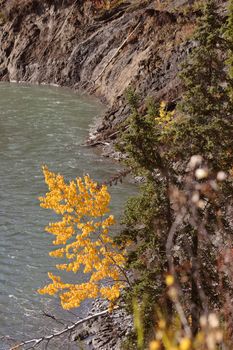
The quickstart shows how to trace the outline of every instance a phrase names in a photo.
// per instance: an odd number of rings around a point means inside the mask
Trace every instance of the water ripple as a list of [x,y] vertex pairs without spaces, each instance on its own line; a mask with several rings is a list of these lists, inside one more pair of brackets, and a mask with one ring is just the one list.
[[[46,191],[41,170],[41,165],[46,164],[54,171],[62,173],[69,179],[81,175],[85,172],[90,173],[96,180],[105,179],[117,171],[118,166],[107,161],[101,162],[91,149],[84,149],[79,146],[87,136],[89,122],[100,113],[102,107],[92,100],[78,96],[70,91],[56,88],[23,86],[0,83],[0,237],[0,335],[9,335],[19,339],[29,338],[50,332],[56,326],[49,320],[42,317],[41,312],[45,309],[56,315],[62,314],[62,318],[70,318],[70,315],[59,309],[57,300],[39,296],[36,290],[47,282],[47,270],[54,271],[54,263],[48,255],[53,238],[44,233],[44,228],[52,217],[52,213],[41,209],[37,198]],[[123,190],[119,188],[113,189],[114,207],[115,213],[119,210],[128,193],[135,190],[131,185],[125,184]],[[6,349],[6,344],[0,344],[0,349]],[[75,279],[82,279],[82,275],[77,275]],[[51,350],[58,347],[50,345]]]

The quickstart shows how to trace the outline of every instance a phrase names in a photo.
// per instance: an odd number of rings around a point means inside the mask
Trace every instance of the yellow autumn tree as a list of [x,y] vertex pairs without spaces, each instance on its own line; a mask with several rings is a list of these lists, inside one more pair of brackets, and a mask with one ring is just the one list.
[[62,270],[71,271],[76,274],[79,271],[88,274],[88,281],[84,283],[64,283],[61,278],[50,273],[47,274],[51,280],[50,284],[39,290],[39,294],[59,295],[61,300],[62,308],[67,309],[78,307],[83,300],[90,298],[103,297],[112,302],[118,298],[121,290],[125,285],[127,281],[127,277],[124,271],[125,256],[125,252],[118,249],[114,243],[110,233],[110,228],[115,222],[114,216],[109,214],[110,195],[105,185],[100,186],[87,175],[83,178],[77,178],[73,181],[66,183],[63,176],[53,173],[46,166],[42,168],[49,191],[44,197],[39,198],[41,207],[52,210],[62,217],[60,221],[51,223],[46,227],[46,231],[56,236],[53,244],[58,247],[49,254],[53,257],[66,259],[66,263],[56,265],[57,270]]

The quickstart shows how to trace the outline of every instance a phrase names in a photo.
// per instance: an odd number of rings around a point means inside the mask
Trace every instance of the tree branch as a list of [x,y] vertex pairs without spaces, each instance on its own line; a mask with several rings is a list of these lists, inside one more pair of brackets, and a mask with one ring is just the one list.
[[67,327],[60,331],[47,336],[45,336],[38,338],[33,339],[21,342],[21,343],[14,346],[9,349],[12,350],[17,350],[21,347],[25,346],[26,345],[31,345],[30,349],[33,349],[43,342],[48,342],[55,338],[57,338],[64,334],[72,331],[77,327],[82,324],[91,320],[98,317],[103,316],[109,313],[109,310],[105,310],[103,311],[87,317],[83,319],[78,321],[72,325]]

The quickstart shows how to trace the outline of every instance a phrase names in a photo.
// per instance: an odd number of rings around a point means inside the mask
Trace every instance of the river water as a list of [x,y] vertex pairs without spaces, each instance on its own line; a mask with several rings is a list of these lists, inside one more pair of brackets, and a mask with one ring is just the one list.
[[[52,213],[40,207],[37,197],[46,193],[46,187],[43,180],[41,165],[46,163],[52,171],[61,173],[68,179],[88,173],[96,180],[101,181],[108,178],[119,170],[119,165],[101,157],[92,149],[80,146],[87,136],[90,123],[103,111],[103,107],[97,102],[89,98],[79,96],[69,90],[42,86],[31,86],[1,83],[0,88],[0,338],[7,335],[18,341],[40,336],[62,328],[62,325],[43,315],[43,311],[67,322],[76,320],[76,316],[85,315],[87,305],[82,306],[80,310],[73,310],[72,313],[61,310],[58,299],[39,295],[36,290],[47,282],[47,271],[54,271],[53,267],[56,261],[48,256],[51,246],[52,237],[44,231],[44,226],[53,219]],[[111,188],[112,198],[112,211],[118,217],[129,194],[136,192],[134,186],[128,183]],[[10,341],[0,340],[0,349],[9,349]],[[60,348],[50,343],[49,349]],[[79,275],[74,278],[82,280],[83,276]]]

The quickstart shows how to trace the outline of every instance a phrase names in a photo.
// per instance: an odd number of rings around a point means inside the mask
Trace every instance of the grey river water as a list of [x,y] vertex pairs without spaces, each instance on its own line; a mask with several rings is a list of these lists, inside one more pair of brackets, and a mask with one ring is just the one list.
[[[91,149],[80,146],[88,134],[88,128],[94,117],[98,116],[103,108],[100,104],[86,97],[81,97],[66,89],[1,83],[0,88],[0,337],[7,335],[17,340],[28,339],[50,333],[51,331],[61,329],[62,325],[42,315],[43,310],[62,319],[74,321],[76,315],[85,314],[85,305],[79,310],[74,310],[72,314],[61,309],[57,298],[41,297],[36,290],[47,282],[47,271],[54,271],[53,267],[56,261],[48,256],[51,245],[52,237],[44,231],[44,226],[53,219],[52,213],[39,207],[38,196],[43,195],[46,190],[41,169],[41,164],[46,164],[53,171],[62,173],[68,179],[88,173],[96,180],[107,179],[119,169],[119,165],[102,158]],[[135,187],[128,183],[111,188],[112,198],[112,211],[118,217],[129,194],[135,192]],[[0,349],[9,349],[10,342],[0,340]],[[66,349],[66,346],[60,347],[51,343],[49,349],[59,348]],[[82,274],[75,277],[82,279]]]

